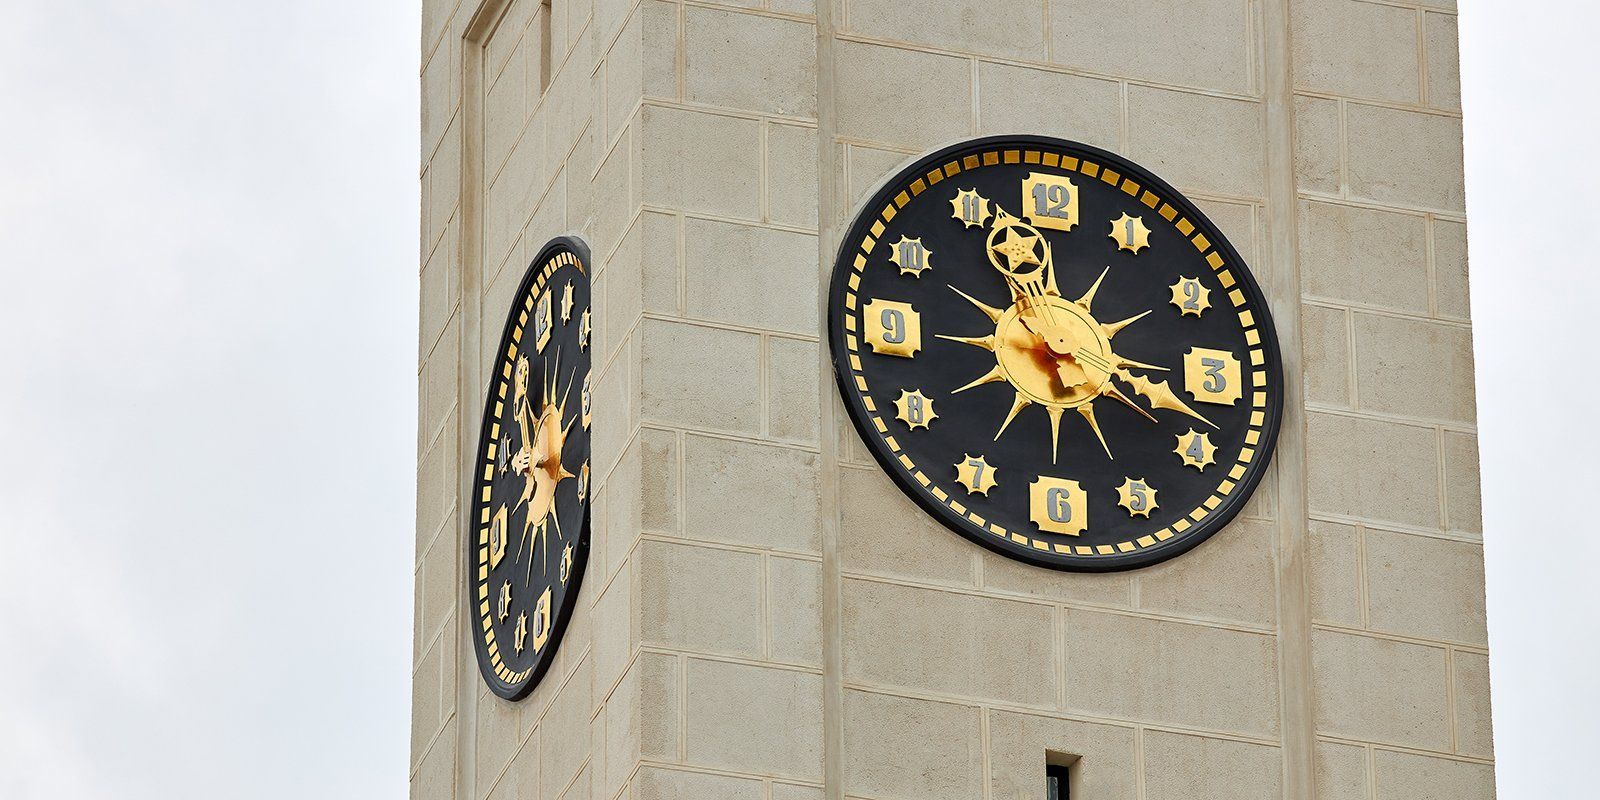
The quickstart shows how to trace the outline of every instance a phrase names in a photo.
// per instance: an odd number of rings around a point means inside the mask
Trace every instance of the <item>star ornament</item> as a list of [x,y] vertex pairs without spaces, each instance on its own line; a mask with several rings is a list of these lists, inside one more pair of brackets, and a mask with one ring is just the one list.
[[896,417],[911,429],[921,428],[927,429],[932,420],[938,416],[933,409],[933,400],[923,395],[919,389],[914,390],[902,390],[900,397],[895,401]]
[[953,217],[967,227],[982,226],[991,213],[989,209],[990,201],[984,198],[974,190],[959,190],[955,198],[951,202],[953,209]]
[[1170,287],[1171,293],[1171,303],[1179,309],[1181,315],[1193,315],[1199,318],[1211,305],[1209,298],[1211,291],[1200,283],[1199,278],[1181,277]]
[[1124,213],[1120,218],[1111,222],[1110,238],[1117,242],[1119,250],[1127,250],[1137,254],[1139,250],[1149,247],[1148,239],[1150,231],[1145,225],[1141,218]]
[[1215,463],[1215,446],[1211,443],[1207,434],[1192,429],[1176,437],[1178,442],[1175,452],[1182,460],[1185,466],[1192,466],[1203,472],[1206,466]]
[[932,268],[931,261],[933,253],[922,244],[921,237],[914,239],[903,236],[891,247],[890,261],[899,266],[901,274],[919,278],[922,272]]
[[1040,265],[1041,262],[1035,252],[1040,237],[1036,235],[1019,235],[1015,227],[1008,227],[1005,231],[1005,240],[993,247],[995,251],[1006,258],[1010,270],[1014,272],[1024,264]]
[[957,472],[957,481],[966,487],[969,494],[986,494],[996,483],[995,474],[997,470],[986,462],[985,456],[975,456],[964,454],[964,459],[954,465]]
[[1156,500],[1156,490],[1148,485],[1143,478],[1136,478],[1127,477],[1124,482],[1118,489],[1119,505],[1126,509],[1131,516],[1140,516],[1148,518],[1151,511],[1158,507]]

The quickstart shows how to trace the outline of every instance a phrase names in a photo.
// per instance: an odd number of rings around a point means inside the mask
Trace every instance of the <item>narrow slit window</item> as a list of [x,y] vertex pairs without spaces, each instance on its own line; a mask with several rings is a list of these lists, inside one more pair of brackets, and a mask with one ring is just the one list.
[[539,63],[539,84],[541,97],[548,89],[551,81],[552,59],[552,0],[543,0],[538,11]]
[[1045,767],[1046,777],[1046,800],[1070,800],[1072,782],[1080,757],[1047,750]]

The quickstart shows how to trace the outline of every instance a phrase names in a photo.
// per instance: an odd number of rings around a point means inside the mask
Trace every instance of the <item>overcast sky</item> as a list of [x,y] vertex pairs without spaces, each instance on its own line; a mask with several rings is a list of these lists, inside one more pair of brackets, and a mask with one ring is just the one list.
[[[418,13],[413,0],[282,0],[254,3],[179,0],[0,1],[0,554],[0,798],[402,798],[407,769],[415,435]],[[1593,3],[1461,0],[1470,221],[1499,781],[1502,798],[1592,797],[1600,711],[1600,548],[1590,516],[1600,424],[1585,417],[1599,380],[1592,352],[1600,273],[1589,239],[1600,220],[1593,44],[1600,39],[1600,12]]]

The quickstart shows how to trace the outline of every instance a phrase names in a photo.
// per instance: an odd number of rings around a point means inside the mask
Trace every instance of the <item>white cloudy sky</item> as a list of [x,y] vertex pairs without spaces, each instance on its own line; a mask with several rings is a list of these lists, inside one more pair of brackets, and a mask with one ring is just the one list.
[[[204,2],[197,0],[0,1],[0,576],[0,798],[403,797],[408,748],[417,210],[417,9],[391,0]],[[1588,518],[1600,429],[1586,408],[1600,388],[1590,344],[1600,281],[1590,237],[1600,221],[1591,56],[1600,18],[1594,3],[1462,0],[1468,169],[1499,778],[1502,798],[1588,797],[1600,738],[1600,693],[1592,677],[1600,657],[1600,533]]]

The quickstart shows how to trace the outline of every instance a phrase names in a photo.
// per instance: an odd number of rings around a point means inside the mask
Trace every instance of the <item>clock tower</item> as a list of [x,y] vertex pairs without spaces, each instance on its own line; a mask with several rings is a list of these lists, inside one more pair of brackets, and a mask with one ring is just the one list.
[[422,800],[702,800],[1337,799],[1494,797],[1454,0],[937,1],[423,0],[418,488],[411,795]]

